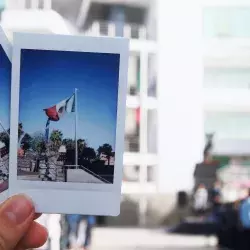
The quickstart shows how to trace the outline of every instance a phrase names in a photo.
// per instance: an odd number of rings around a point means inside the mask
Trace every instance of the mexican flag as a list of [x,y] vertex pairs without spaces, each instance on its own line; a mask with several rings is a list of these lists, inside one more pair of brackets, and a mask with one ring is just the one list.
[[62,116],[66,113],[70,113],[75,112],[75,94],[72,95],[72,96],[68,98],[63,100],[55,105],[49,108],[45,109],[44,110],[47,116],[48,116],[48,120],[53,121],[59,121]]

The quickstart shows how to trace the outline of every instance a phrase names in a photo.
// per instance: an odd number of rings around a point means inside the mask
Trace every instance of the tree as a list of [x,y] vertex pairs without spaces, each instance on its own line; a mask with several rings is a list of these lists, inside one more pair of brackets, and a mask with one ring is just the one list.
[[5,132],[1,132],[0,135],[0,141],[1,141],[5,144],[7,149],[9,149],[9,135],[4,131]]
[[94,149],[90,147],[85,147],[81,153],[81,157],[84,159],[89,160],[89,161],[95,159],[96,157],[96,153]]
[[83,150],[87,147],[87,144],[85,140],[83,139],[79,139],[77,140],[78,148],[78,153],[79,155],[82,154]]
[[59,130],[53,130],[50,136],[51,146],[53,151],[58,151],[61,145],[62,145],[63,137],[63,133]]
[[[67,138],[66,138],[62,140],[62,144],[65,145],[67,150],[70,149],[68,150],[72,149],[75,149],[75,140]],[[78,139],[77,143],[78,145],[78,153],[80,154],[87,145],[86,140],[82,139]]]
[[75,141],[71,139],[67,138],[65,138],[64,140],[63,138],[62,144],[65,145],[67,150],[75,149]]
[[26,133],[23,137],[21,142],[21,146],[24,151],[26,151],[30,149],[31,147],[32,141],[32,137],[28,134]]
[[[62,144],[66,146],[67,153],[66,154],[67,164],[69,164],[70,165],[75,163],[75,140],[68,138],[66,138],[62,140]],[[77,143],[78,145],[78,157],[79,159],[80,155],[81,157],[83,152],[86,147],[86,140],[82,139],[78,139]]]
[[108,166],[110,163],[110,157],[112,156],[112,152],[113,150],[111,145],[106,143],[104,144],[97,149],[98,154],[99,158],[102,152],[104,154],[107,156],[108,162]]
[[24,133],[23,128],[23,127],[22,123],[19,123],[18,126],[18,139],[20,139],[21,135]]
[[31,147],[31,143],[32,139],[30,135],[24,132],[22,123],[19,123],[18,126],[18,146],[24,150],[25,151],[29,150]]
[[31,146],[32,150],[39,154],[39,155],[46,152],[46,144],[45,140],[44,135],[42,132],[38,132],[34,134],[32,138]]

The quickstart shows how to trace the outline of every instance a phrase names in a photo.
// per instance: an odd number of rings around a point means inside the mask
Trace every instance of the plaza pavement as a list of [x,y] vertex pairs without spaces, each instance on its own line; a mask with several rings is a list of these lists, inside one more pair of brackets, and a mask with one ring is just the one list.
[[144,229],[122,228],[96,228],[93,235],[93,242],[91,250],[215,250],[216,239],[212,238],[192,236],[175,235],[167,234],[164,230],[158,229]]

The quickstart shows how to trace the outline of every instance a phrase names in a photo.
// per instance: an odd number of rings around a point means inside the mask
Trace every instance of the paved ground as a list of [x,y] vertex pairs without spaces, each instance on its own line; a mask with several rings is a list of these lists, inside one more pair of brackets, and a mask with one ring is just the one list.
[[[105,183],[94,176],[88,173],[84,170],[80,169],[71,169],[69,170],[68,171],[68,182],[83,183]],[[19,170],[18,175],[18,179],[21,180],[37,181],[41,181],[41,178],[39,177],[39,173],[31,172],[27,171]],[[56,181],[60,182],[64,182],[64,178],[65,179],[62,173],[61,172],[56,174],[55,173],[55,169],[53,173],[51,170],[50,174],[54,180],[55,177],[53,176],[56,176]],[[45,169],[43,173],[44,175],[45,171]]]
[[93,175],[92,175],[88,173],[84,170],[80,169],[69,169],[67,173],[67,176],[68,182],[83,183],[102,183],[104,182],[100,180]]
[[119,228],[97,228],[94,233],[93,238],[93,245],[91,250],[111,250],[115,249],[124,250],[215,250],[215,239],[212,238],[191,236],[170,235],[165,233],[164,230],[137,229],[127,228],[129,229]]
[[[91,250],[213,250],[217,249],[214,247],[216,242],[214,238],[210,238],[197,236],[185,236],[168,234],[162,229],[154,229],[126,228],[95,228],[93,232],[93,238]],[[51,250],[62,250],[59,243],[60,233],[60,228],[59,223],[60,219],[60,215],[43,215],[37,220],[42,224],[48,228],[50,238]],[[77,242],[84,242],[85,223],[81,223],[79,232],[80,238],[78,238]],[[46,243],[41,249],[49,249]]]

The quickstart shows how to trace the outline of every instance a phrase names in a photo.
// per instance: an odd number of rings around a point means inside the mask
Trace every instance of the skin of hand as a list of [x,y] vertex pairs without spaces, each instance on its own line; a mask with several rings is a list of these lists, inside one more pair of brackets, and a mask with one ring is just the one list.
[[26,249],[37,248],[41,246],[46,242],[48,235],[47,230],[42,226],[33,220],[36,220],[40,215],[36,214],[33,203],[30,198],[24,195],[15,195],[4,202],[0,206],[0,250],[22,250]]

